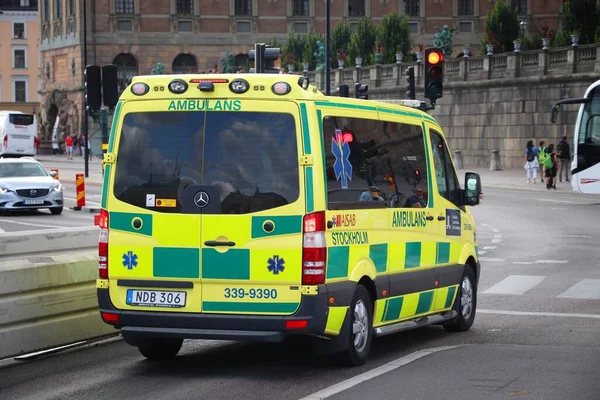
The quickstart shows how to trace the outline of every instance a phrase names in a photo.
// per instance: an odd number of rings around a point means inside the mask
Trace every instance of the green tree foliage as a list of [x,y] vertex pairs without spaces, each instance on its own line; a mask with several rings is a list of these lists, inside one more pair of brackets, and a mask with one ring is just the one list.
[[369,18],[363,17],[359,22],[356,34],[352,36],[349,51],[352,62],[358,57],[361,57],[363,61],[363,65],[368,65],[373,63],[374,57],[374,48],[379,29]]
[[301,64],[304,48],[304,39],[301,35],[297,36],[292,32],[290,32],[287,43],[283,46],[282,51],[283,58],[282,62],[282,66],[286,66],[286,68],[288,64],[293,64],[296,71]]
[[596,0],[569,0],[564,3],[563,35],[568,36],[569,40],[568,44],[570,44],[570,35],[578,31],[580,38],[580,44],[587,44],[594,43],[597,29],[600,24],[600,20],[599,11],[596,5]]
[[342,49],[342,50],[346,56],[348,55],[350,43],[351,43],[352,31],[350,23],[346,21],[342,21],[337,24],[331,31],[331,44],[330,49],[331,61],[331,65],[334,69],[337,65],[337,57],[338,49]]
[[405,15],[401,15],[395,12],[384,15],[382,27],[380,30],[380,37],[383,44],[384,63],[396,63],[395,54],[397,53],[401,53],[405,56],[409,54],[412,47],[412,43],[410,39],[410,31],[408,25],[408,17]]
[[517,9],[512,7],[503,0],[497,0],[493,9],[488,14],[486,18],[485,36],[481,44],[481,53],[486,55],[486,45],[490,37],[494,38],[496,42],[494,48],[495,53],[509,52],[513,50],[513,41],[520,36],[520,27],[518,17]]

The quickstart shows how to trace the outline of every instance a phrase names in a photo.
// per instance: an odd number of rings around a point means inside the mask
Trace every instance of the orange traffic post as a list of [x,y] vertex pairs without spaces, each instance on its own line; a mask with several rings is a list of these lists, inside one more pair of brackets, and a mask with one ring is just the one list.
[[85,206],[85,193],[84,174],[76,174],[76,189],[77,205],[75,209],[80,210],[81,210],[81,208]]

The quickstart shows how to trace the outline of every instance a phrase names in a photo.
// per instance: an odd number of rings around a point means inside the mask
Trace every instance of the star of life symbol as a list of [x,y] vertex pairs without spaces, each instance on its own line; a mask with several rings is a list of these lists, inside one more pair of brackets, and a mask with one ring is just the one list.
[[337,216],[333,216],[332,220],[331,220],[333,227],[336,227],[337,225]]
[[268,263],[268,270],[274,274],[275,275],[277,275],[285,270],[285,260],[277,255],[275,255],[271,258],[269,258]]
[[350,148],[348,143],[343,138],[341,130],[337,129],[336,133],[332,139],[332,152],[335,158],[335,161],[333,167],[336,179],[337,180],[341,180],[341,185],[343,189],[348,189],[348,182],[352,180],[352,166],[348,158],[350,154]]
[[122,256],[123,260],[123,266],[127,267],[128,270],[131,270],[138,265],[137,258],[138,260],[138,256],[133,253],[132,251],[129,251]]

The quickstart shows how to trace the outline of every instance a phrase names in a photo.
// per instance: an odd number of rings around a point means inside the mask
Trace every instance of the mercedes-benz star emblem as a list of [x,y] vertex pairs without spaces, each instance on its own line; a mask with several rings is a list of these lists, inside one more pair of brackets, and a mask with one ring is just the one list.
[[194,199],[194,203],[197,207],[202,208],[206,207],[210,200],[209,194],[204,191],[200,191],[195,194]]
[[30,190],[30,195],[32,196],[36,196],[37,194],[37,190],[33,189],[34,190]]

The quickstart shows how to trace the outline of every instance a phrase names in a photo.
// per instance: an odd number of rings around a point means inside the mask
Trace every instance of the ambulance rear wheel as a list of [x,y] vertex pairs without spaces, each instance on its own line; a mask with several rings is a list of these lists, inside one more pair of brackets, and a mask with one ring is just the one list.
[[143,346],[139,346],[138,348],[141,354],[148,359],[154,361],[160,361],[169,359],[175,357],[178,353],[182,347],[183,339],[153,339],[151,342]]
[[358,366],[363,365],[366,361],[370,351],[373,334],[373,310],[372,301],[368,292],[364,286],[358,285],[356,289],[352,300],[349,315],[349,341],[347,350],[342,354],[344,363],[349,366]]
[[443,325],[446,330],[450,332],[464,332],[469,330],[473,324],[476,312],[477,298],[477,288],[475,282],[475,276],[471,266],[465,266],[462,279],[458,289],[458,292],[453,309],[458,315],[456,319]]

